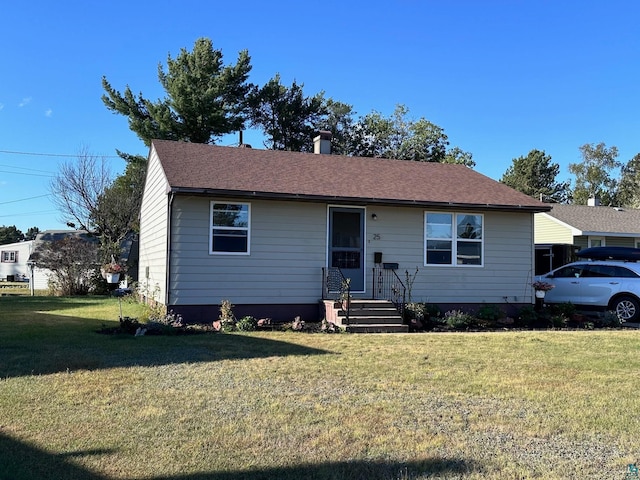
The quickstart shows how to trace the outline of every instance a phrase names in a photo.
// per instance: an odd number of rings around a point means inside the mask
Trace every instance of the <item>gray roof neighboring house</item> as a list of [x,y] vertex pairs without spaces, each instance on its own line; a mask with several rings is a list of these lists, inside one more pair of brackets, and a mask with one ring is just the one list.
[[35,239],[32,251],[29,260],[37,262],[41,252],[42,246],[47,242],[59,241],[71,236],[75,236],[91,242],[98,243],[99,239],[96,237],[83,230],[47,230],[38,233]]
[[640,210],[617,207],[555,204],[550,204],[551,210],[543,214],[572,229],[574,235],[625,236],[640,236]]

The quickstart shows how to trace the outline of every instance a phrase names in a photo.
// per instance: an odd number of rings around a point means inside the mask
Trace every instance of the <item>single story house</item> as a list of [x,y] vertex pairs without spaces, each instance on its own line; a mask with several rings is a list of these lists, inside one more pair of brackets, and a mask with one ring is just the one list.
[[352,298],[376,298],[382,295],[380,279],[383,272],[403,281],[407,300],[435,303],[447,307],[468,308],[486,303],[507,306],[533,304],[531,285],[534,261],[534,213],[549,211],[549,206],[462,165],[330,155],[330,137],[323,133],[314,139],[315,154],[155,140],[150,148],[140,219],[139,286],[147,300],[159,302],[191,322],[210,322],[218,317],[221,300],[231,300],[237,318],[246,315],[291,321],[295,316],[317,321],[323,314],[319,301],[336,288],[329,285],[330,271],[349,279]]
[[43,246],[49,242],[53,242],[62,240],[70,236],[77,236],[83,240],[93,242],[97,244],[98,239],[89,235],[85,230],[47,230],[38,233],[35,238],[32,250],[29,258],[29,262],[33,268],[32,287],[35,290],[45,290],[49,289],[49,284],[50,278],[53,272],[50,270],[39,266]]
[[602,206],[594,199],[590,199],[588,205],[549,204],[551,210],[535,214],[535,242],[538,259],[536,272],[541,274],[567,263],[572,260],[573,254],[581,249],[600,246],[615,246],[640,248],[640,210],[618,207]]
[[28,280],[30,276],[27,262],[32,251],[34,240],[30,240],[0,245],[0,281],[19,281]]

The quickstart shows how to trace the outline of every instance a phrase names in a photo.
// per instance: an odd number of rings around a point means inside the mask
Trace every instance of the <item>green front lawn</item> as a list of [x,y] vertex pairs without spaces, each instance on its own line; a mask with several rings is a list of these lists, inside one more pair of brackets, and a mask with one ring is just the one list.
[[[97,334],[102,325],[117,326],[119,300],[102,298],[1,297],[0,302],[0,479],[171,479],[175,480],[304,479],[402,479],[450,478],[481,479],[623,478],[628,465],[640,457],[640,385],[640,332],[635,330],[363,335],[275,332],[141,337]],[[140,316],[144,307],[127,301],[122,304],[124,316]]]

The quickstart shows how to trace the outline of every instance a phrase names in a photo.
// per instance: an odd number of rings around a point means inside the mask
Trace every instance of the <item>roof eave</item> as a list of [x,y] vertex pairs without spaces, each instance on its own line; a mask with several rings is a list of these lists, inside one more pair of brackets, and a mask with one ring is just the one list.
[[319,202],[342,203],[355,205],[364,204],[368,205],[405,206],[458,209],[487,210],[538,213],[548,211],[552,208],[545,205],[536,206],[528,205],[496,204],[487,204],[452,202],[424,201],[401,199],[387,199],[371,197],[359,197],[316,195],[270,192],[247,191],[182,187],[171,187],[168,193],[185,195],[230,197],[243,199],[250,198],[272,200],[282,200],[308,202]]

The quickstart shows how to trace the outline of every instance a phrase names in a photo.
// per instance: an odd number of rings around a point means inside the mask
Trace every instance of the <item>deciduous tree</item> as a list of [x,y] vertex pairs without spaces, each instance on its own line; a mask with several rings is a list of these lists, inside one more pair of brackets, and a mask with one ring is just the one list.
[[52,286],[59,295],[74,295],[87,294],[91,286],[91,279],[98,265],[98,250],[97,243],[89,238],[84,238],[78,234],[65,236],[62,240],[46,241],[32,254],[32,259],[36,261],[38,267],[50,270],[52,274]]
[[457,147],[448,150],[449,141],[444,129],[424,118],[416,120],[407,118],[410,109],[403,105],[397,105],[391,116],[385,117],[378,112],[374,111],[362,117],[354,123],[351,133],[350,154],[355,156],[388,158],[429,162],[441,162],[462,163],[473,167],[473,162],[469,153],[463,151]]
[[615,145],[609,148],[602,142],[598,144],[586,144],[579,147],[582,158],[582,162],[569,164],[569,171],[575,175],[575,186],[573,190],[573,203],[586,205],[589,198],[599,198],[603,205],[614,205],[617,185],[617,179],[611,175],[622,165],[617,159],[619,151]]
[[617,205],[632,208],[640,208],[640,153],[634,156],[627,164],[622,167],[620,180],[618,185],[617,196]]
[[95,222],[94,217],[98,204],[98,200],[103,193],[111,184],[114,178],[108,162],[105,157],[91,154],[87,147],[82,146],[75,160],[66,161],[60,165],[59,172],[50,183],[50,193],[62,216],[61,220],[69,226],[99,235],[101,234],[101,226]]
[[107,259],[114,255],[119,258],[122,240],[130,233],[136,230],[144,180],[146,161],[145,157],[128,155],[118,152],[127,162],[125,173],[115,179],[105,158],[93,155],[84,146],[74,161],[69,161],[61,165],[59,173],[50,183],[50,190],[65,223],[73,228],[86,231],[100,238],[102,258]]
[[471,168],[475,167],[475,161],[474,161],[471,153],[464,151],[458,147],[453,147],[447,151],[443,163],[457,164],[461,164]]

